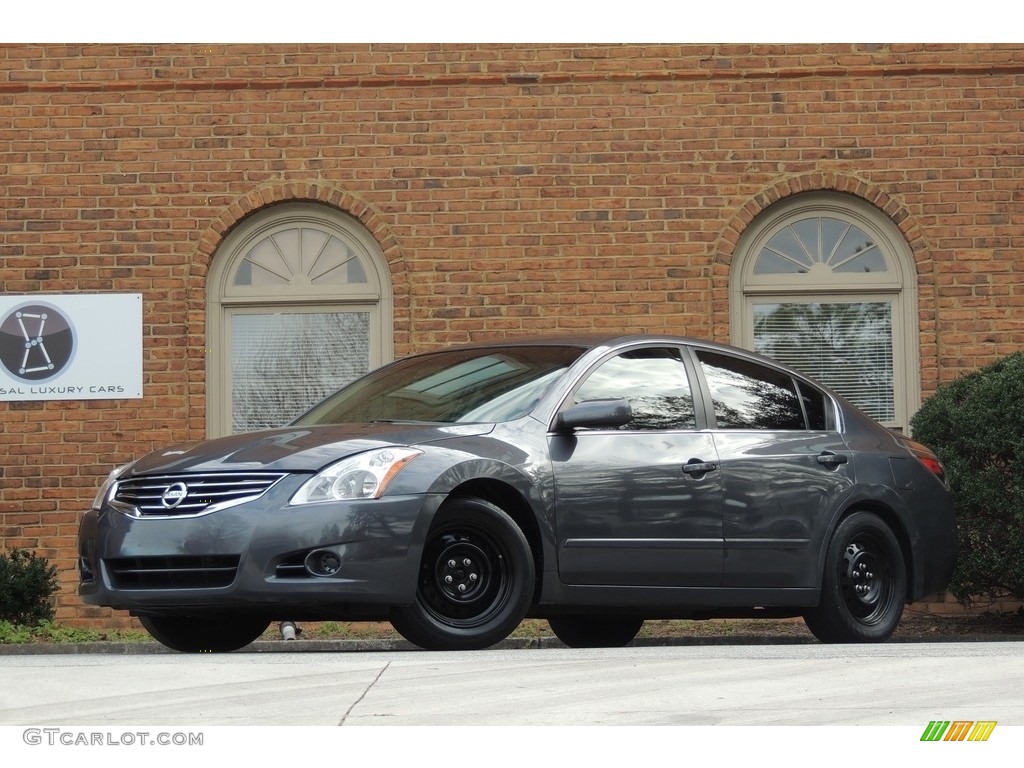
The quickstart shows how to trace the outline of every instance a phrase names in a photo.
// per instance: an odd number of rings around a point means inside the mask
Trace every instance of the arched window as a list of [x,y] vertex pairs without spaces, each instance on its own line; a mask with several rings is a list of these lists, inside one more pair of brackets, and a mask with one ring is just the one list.
[[208,328],[207,379],[209,385],[207,431],[211,437],[284,425],[335,389],[392,358],[392,310],[390,277],[384,256],[375,240],[357,220],[324,205],[288,203],[271,207],[245,220],[226,238],[214,257],[207,285]]
[[899,230],[881,211],[849,195],[811,193],[790,198],[767,209],[753,222],[739,242],[730,287],[733,342],[784,362],[841,393],[884,425],[905,430],[920,401],[916,278],[911,251]]

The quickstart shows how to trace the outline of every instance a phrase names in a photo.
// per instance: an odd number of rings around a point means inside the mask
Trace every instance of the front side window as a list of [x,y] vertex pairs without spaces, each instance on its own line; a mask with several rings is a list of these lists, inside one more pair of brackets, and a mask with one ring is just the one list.
[[633,414],[633,420],[621,428],[627,430],[659,430],[692,429],[696,427],[694,405],[687,373],[678,350],[671,348],[648,348],[622,353],[604,362],[590,374],[574,395],[575,402],[598,399],[625,398],[630,402]]

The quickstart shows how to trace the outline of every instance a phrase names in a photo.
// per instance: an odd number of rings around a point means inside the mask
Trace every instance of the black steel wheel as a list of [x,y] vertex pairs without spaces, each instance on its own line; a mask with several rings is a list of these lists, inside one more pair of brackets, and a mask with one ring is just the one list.
[[622,647],[632,641],[644,623],[642,618],[612,616],[608,617],[596,616],[560,616],[548,618],[548,622],[556,637],[567,646],[574,648],[599,648]]
[[205,617],[169,615],[139,615],[139,619],[143,626],[157,641],[171,649],[188,653],[218,653],[236,650],[253,642],[266,630],[270,623],[268,619],[246,616]]
[[415,603],[394,610],[390,621],[398,632],[415,645],[432,650],[463,650],[485,648],[503,640],[524,618],[533,596],[535,572],[532,552],[522,531],[504,511],[484,500],[473,498],[453,498],[440,509],[427,536],[420,565]]
[[827,554],[819,606],[805,614],[805,622],[813,634],[823,642],[845,643],[852,642],[879,642],[888,639],[895,630],[901,618],[907,594],[907,577],[901,546],[889,526],[875,514],[861,511],[852,514],[841,522],[833,535]]

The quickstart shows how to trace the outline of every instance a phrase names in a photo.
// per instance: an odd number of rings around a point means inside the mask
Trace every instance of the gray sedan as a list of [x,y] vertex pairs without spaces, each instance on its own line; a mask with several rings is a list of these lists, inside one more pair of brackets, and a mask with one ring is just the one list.
[[743,350],[691,339],[637,336],[621,338],[526,339],[452,348],[399,360],[355,381],[284,428],[168,448],[114,470],[80,526],[80,593],[86,603],[128,610],[164,645],[187,652],[230,651],[252,642],[275,620],[388,620],[410,641],[429,650],[487,648],[505,637],[526,617],[545,617],[558,637],[572,647],[628,644],[646,619],[803,616],[814,635],[826,642],[883,641],[898,625],[904,604],[946,587],[954,565],[956,542],[953,508],[941,465],[929,449],[876,423],[843,399],[788,368]]

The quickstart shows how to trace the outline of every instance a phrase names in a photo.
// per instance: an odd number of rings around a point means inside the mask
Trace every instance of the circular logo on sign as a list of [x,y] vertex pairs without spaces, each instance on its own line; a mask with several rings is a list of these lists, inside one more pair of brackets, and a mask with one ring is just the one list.
[[75,334],[73,325],[61,311],[50,305],[38,303],[27,303],[9,312],[0,322],[0,361],[10,374],[23,381],[40,381],[56,377],[70,362],[75,352]]

